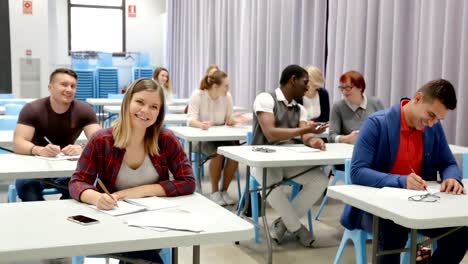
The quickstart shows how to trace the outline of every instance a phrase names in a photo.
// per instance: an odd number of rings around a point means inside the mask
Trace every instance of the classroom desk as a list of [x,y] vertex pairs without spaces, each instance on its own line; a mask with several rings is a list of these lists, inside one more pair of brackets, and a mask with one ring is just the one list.
[[6,111],[6,107],[4,106],[0,106],[0,115],[4,115]]
[[[188,155],[190,160],[192,157],[192,142],[198,142],[198,156],[201,157],[201,142],[218,141],[230,141],[245,140],[247,136],[248,131],[251,131],[251,126],[237,126],[233,127],[229,126],[215,126],[211,127],[207,130],[202,130],[202,129],[184,126],[178,127],[168,127],[177,137],[182,139],[188,141],[189,149]],[[203,166],[201,159],[197,159],[197,174],[199,179],[197,179],[197,188],[200,193],[202,193],[201,180],[200,173],[201,175],[201,166]],[[238,190],[240,190],[240,186],[238,186]]]
[[29,155],[21,155],[11,153],[13,154],[4,154],[0,155],[0,176],[0,180],[10,180],[12,181],[18,179],[31,179],[50,178],[71,176],[75,170],[77,165],[77,161],[61,160],[63,161],[50,161],[42,159]]
[[[0,261],[21,261],[102,254],[163,248],[174,248],[173,254],[174,264],[177,263],[177,247],[193,246],[194,255],[192,263],[200,263],[200,245],[231,242],[235,241],[252,239],[253,228],[251,224],[199,194],[192,195],[169,198],[181,205],[181,209],[192,212],[193,218],[187,213],[189,221],[208,223],[205,232],[195,233],[176,231],[159,232],[133,227],[128,227],[123,221],[132,215],[113,217],[91,208],[74,200],[60,200],[39,202],[0,204],[0,233],[2,237],[0,241]],[[81,214],[96,219],[101,223],[85,226],[65,220],[70,216]]]
[[[437,202],[415,202],[378,194],[379,188],[375,188],[357,185],[328,186],[327,196],[340,200],[345,203],[374,215],[374,230],[378,230],[379,219],[388,219],[393,221],[397,224],[411,229],[410,263],[415,263],[416,255],[416,246],[417,242],[416,235],[418,229],[426,229],[463,226],[468,225],[468,196],[464,195],[436,194],[442,198]],[[373,232],[372,257],[372,263],[376,263],[376,257],[378,253],[377,244],[379,232]],[[429,182],[430,187],[437,188],[438,184],[434,182]],[[463,184],[468,187],[468,180],[464,179]],[[442,213],[433,213],[435,212],[444,212]]]
[[[268,252],[267,263],[272,263],[272,247],[270,234],[265,212],[266,202],[266,190],[265,186],[267,174],[267,168],[279,168],[305,166],[315,166],[339,164],[344,164],[346,159],[351,159],[353,150],[353,146],[348,144],[340,143],[330,143],[326,145],[326,151],[322,151],[310,153],[301,153],[288,149],[288,145],[278,146],[262,146],[277,150],[272,153],[254,152],[251,145],[245,146],[231,146],[218,148],[218,153],[226,157],[244,164],[247,166],[247,177],[245,189],[246,193],[245,195],[244,210],[248,208],[249,200],[249,187],[250,167],[255,167],[263,170],[263,178],[261,183],[262,191],[262,196],[260,208],[263,221],[263,225],[267,239]],[[291,145],[293,146],[304,146],[302,145]]]
[[[12,150],[14,131],[12,130],[0,130],[0,146]],[[82,132],[76,141],[76,143],[85,143],[88,141],[84,132]]]

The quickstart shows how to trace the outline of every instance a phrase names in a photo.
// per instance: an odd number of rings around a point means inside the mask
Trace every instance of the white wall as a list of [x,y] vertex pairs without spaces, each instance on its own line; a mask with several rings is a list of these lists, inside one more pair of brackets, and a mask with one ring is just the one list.
[[[48,75],[57,67],[70,67],[71,61],[68,55],[68,33],[67,0],[33,0],[33,15],[22,15],[22,1],[14,0],[9,0],[12,64],[12,78],[13,92],[19,97],[21,96],[20,89],[19,59],[24,57],[27,49],[32,49],[32,58],[41,58],[41,88],[41,96],[47,96]],[[166,0],[126,0],[127,5],[136,5],[137,14],[135,18],[126,17],[127,25],[126,31],[127,35],[127,51],[136,52],[149,52],[153,66],[165,65],[166,25]],[[119,66],[121,60],[117,59],[114,65]]]
[[48,33],[48,1],[44,0],[37,0],[33,1],[32,15],[23,15],[22,1],[14,0],[9,0],[10,24],[11,57],[12,69],[12,91],[17,97],[21,97],[20,80],[20,58],[26,58],[26,50],[31,50],[32,54],[29,58],[36,59],[40,59],[40,86],[33,89],[40,89],[42,95],[48,94],[47,89],[49,70]]

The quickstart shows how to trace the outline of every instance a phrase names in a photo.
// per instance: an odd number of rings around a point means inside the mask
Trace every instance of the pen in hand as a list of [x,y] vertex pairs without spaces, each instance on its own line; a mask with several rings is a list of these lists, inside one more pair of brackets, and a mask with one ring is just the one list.
[[[416,175],[417,175],[412,167],[410,165],[411,172]],[[423,187],[426,192],[430,192],[426,189],[428,188],[424,185]]]
[[54,145],[45,135],[44,138],[47,142],[49,144]]
[[116,203],[116,207],[118,207],[117,201],[114,198],[110,193],[106,187],[100,179],[98,177],[97,181],[99,185],[109,197],[111,197]]

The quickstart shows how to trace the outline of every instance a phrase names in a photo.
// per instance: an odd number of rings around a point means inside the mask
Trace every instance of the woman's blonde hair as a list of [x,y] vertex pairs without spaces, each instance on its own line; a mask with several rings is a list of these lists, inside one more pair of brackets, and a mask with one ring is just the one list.
[[200,90],[209,90],[214,84],[221,85],[224,79],[228,77],[226,73],[218,70],[209,75],[205,75],[205,76],[202,80],[200,86]]
[[215,72],[216,71],[220,71],[220,67],[219,69],[218,65],[214,64],[210,64],[207,69],[205,74],[206,75],[204,76],[209,75]]
[[318,88],[322,87],[325,81],[324,78],[323,74],[319,68],[315,66],[309,66],[308,65],[307,70],[309,77],[309,81],[313,86]]
[[[162,67],[157,67],[159,68],[156,68],[153,74],[153,80],[155,81],[165,90],[166,94],[170,95],[171,96],[173,92],[172,85],[170,80],[170,76],[169,72],[166,68]],[[164,71],[168,73],[168,78],[166,84],[159,84],[158,79],[160,73]]]
[[165,100],[163,91],[160,85],[156,82],[147,78],[141,78],[132,83],[126,93],[123,99],[120,114],[117,120],[112,125],[113,128],[114,146],[121,148],[125,148],[129,145],[132,134],[132,130],[130,118],[130,104],[134,94],[143,91],[148,91],[157,93],[161,99],[161,103],[158,116],[154,124],[147,128],[144,137],[144,146],[145,152],[153,156],[158,155],[159,153],[158,138],[164,122],[165,110]]

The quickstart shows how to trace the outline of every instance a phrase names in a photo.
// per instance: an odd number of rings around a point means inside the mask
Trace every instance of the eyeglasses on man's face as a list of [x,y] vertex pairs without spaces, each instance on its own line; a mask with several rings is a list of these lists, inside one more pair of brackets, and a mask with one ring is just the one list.
[[339,85],[338,88],[339,89],[342,91],[349,91],[355,86],[351,85]]
[[440,196],[434,194],[428,193],[420,195],[415,195],[408,197],[408,201],[423,202],[436,202],[440,200]]

